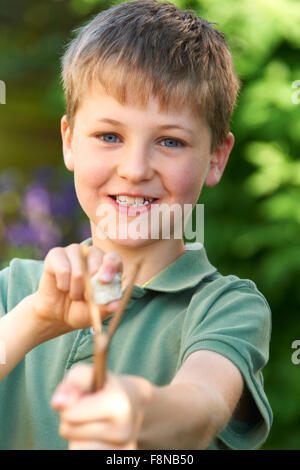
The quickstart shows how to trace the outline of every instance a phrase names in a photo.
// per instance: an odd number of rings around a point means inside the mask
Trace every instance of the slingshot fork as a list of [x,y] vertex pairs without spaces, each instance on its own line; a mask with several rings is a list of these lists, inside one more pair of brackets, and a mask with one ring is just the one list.
[[121,299],[119,306],[113,316],[108,326],[107,332],[103,332],[102,323],[99,312],[99,307],[95,303],[91,284],[88,272],[87,262],[87,258],[89,250],[87,245],[80,245],[83,271],[84,286],[88,307],[89,314],[94,332],[93,340],[94,354],[94,378],[93,391],[95,392],[101,389],[105,383],[107,356],[110,343],[114,333],[122,318],[124,312],[130,299],[138,273],[141,267],[143,260],[141,259],[135,264],[130,277],[129,282]]

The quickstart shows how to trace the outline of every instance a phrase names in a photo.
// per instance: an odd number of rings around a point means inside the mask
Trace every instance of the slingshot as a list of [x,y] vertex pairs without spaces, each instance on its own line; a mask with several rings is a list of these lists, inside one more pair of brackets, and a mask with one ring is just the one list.
[[88,305],[89,314],[94,332],[94,380],[93,391],[95,392],[99,390],[103,387],[105,381],[107,356],[108,351],[111,340],[116,329],[121,320],[123,314],[130,299],[136,278],[142,264],[142,260],[139,260],[134,267],[128,284],[122,297],[118,308],[114,314],[108,326],[107,332],[102,332],[102,323],[99,311],[99,307],[95,304],[87,266],[88,247],[85,245],[81,245],[81,250],[85,292]]

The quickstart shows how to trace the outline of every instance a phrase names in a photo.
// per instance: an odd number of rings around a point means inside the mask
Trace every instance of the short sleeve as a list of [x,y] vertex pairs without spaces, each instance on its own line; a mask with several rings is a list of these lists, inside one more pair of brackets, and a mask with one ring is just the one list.
[[15,258],[10,261],[9,265],[0,271],[0,317],[11,310],[24,298],[37,290],[43,267],[43,261],[24,259]]
[[9,267],[6,267],[0,271],[0,319],[6,312],[7,314],[7,299],[8,285],[9,271]]
[[256,420],[250,423],[238,422],[232,418],[226,427],[218,436],[225,445],[232,449],[255,449],[262,445],[268,435],[272,421],[272,412],[267,398],[264,391],[262,370],[269,358],[269,347],[271,331],[271,311],[264,297],[257,289],[254,283],[249,280],[242,280],[233,276],[228,276],[224,279],[218,279],[195,294],[190,305],[182,333],[182,363],[192,353],[198,350],[211,350],[221,354],[233,362],[242,374],[245,384],[254,400],[258,411]]

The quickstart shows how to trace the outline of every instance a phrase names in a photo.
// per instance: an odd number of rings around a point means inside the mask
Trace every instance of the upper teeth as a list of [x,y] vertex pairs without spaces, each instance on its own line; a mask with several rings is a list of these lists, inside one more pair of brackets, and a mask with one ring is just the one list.
[[155,199],[150,198],[146,199],[142,197],[132,197],[124,195],[118,195],[120,196],[116,196],[116,199],[121,205],[136,206],[147,204],[148,204],[154,200]]

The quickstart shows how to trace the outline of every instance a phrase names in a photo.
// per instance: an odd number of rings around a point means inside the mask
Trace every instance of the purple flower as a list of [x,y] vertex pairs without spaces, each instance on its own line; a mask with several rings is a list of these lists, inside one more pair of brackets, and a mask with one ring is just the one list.
[[5,229],[5,233],[7,241],[12,244],[18,246],[30,244],[33,245],[39,245],[43,250],[47,251],[53,247],[59,245],[61,242],[61,233],[58,227],[51,223],[40,223],[30,224],[27,222],[20,222],[9,225]]
[[27,216],[30,218],[35,218],[44,215],[49,214],[50,210],[50,198],[48,193],[46,189],[38,186],[34,184],[28,187],[25,193],[23,201],[22,208]]
[[6,237],[9,242],[17,246],[25,244],[36,244],[38,241],[38,237],[35,229],[26,222],[18,222],[6,227],[5,230]]
[[36,169],[33,173],[33,179],[37,181],[40,186],[44,186],[47,185],[56,180],[57,176],[54,171],[54,167],[50,165],[45,165]]
[[67,218],[71,218],[78,209],[79,206],[75,190],[73,184],[69,184],[63,188],[62,193],[54,193],[50,195],[50,201],[51,213],[55,216],[62,216]]
[[46,252],[50,249],[61,244],[62,240],[61,232],[58,226],[51,222],[45,221],[44,223],[40,223],[42,222],[32,224],[32,227],[36,234],[39,244]]
[[2,228],[3,242],[14,247],[29,247],[36,256],[45,256],[50,249],[55,246],[61,246],[73,241],[78,236],[81,240],[91,237],[90,224],[88,220],[83,222],[81,218],[82,214],[75,190],[73,178],[54,166],[46,165],[32,171],[29,185],[20,170],[12,168],[0,173],[0,192],[12,191],[18,194],[21,200],[21,205],[16,206],[13,211],[0,213],[0,220]]

